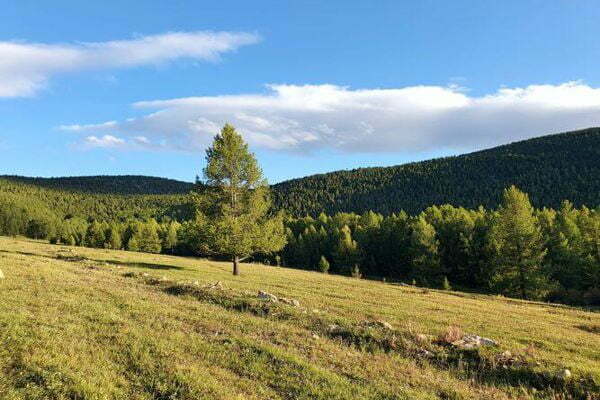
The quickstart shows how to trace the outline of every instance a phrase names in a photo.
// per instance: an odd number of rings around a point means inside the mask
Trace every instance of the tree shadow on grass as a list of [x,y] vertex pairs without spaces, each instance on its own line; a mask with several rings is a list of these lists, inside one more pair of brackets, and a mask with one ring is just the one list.
[[129,267],[136,268],[143,268],[157,270],[184,270],[185,268],[178,266],[171,265],[167,264],[159,264],[140,262],[128,262],[108,260],[94,260],[90,259],[90,260],[102,263],[102,262],[117,266]]
[[99,263],[99,264],[104,263],[116,266],[151,269],[156,270],[183,270],[183,267],[166,264],[160,264],[141,262],[130,262],[110,260],[97,259],[75,254],[69,255],[58,254],[54,255],[40,254],[22,251],[11,251],[0,249],[0,253],[17,254],[27,256],[32,256],[52,259],[71,262],[86,262],[84,261]]

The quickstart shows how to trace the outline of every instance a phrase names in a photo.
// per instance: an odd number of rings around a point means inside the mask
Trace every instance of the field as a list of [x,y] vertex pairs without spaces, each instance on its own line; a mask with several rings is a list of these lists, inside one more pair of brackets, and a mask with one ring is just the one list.
[[[0,268],[5,276],[0,285],[0,399],[411,399],[600,398],[600,313],[589,310],[489,296],[439,291],[267,266],[243,264],[241,277],[232,277],[230,264],[190,258],[50,245],[40,242],[0,237]],[[459,330],[497,340],[498,345],[463,351],[447,344]],[[299,301],[300,306],[258,299],[258,290]]]

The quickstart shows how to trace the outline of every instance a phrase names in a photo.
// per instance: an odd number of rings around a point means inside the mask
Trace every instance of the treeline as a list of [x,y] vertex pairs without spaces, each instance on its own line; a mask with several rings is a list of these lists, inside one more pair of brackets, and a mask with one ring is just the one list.
[[17,208],[28,208],[28,204],[35,203],[43,209],[52,210],[52,214],[59,218],[66,218],[77,217],[85,219],[105,221],[124,221],[130,219],[142,220],[152,218],[159,220],[165,218],[181,221],[193,218],[192,209],[189,204],[189,191],[184,194],[161,195],[157,194],[132,194],[128,195],[118,194],[102,194],[47,188],[14,180],[0,178],[0,205],[9,203],[16,204]]
[[186,255],[190,255],[194,252],[187,247],[188,239],[179,222],[165,218],[159,222],[152,218],[143,220],[133,219],[121,221],[100,221],[71,216],[61,219],[47,209],[26,207],[13,202],[0,202],[0,235],[13,236],[22,235],[33,239],[46,240],[53,244],[134,251],[153,253],[162,253]]
[[564,202],[558,211],[547,208],[536,210],[532,208],[526,195],[514,188],[507,190],[501,208],[492,211],[483,208],[469,209],[449,205],[429,207],[414,217],[402,212],[385,217],[371,211],[362,214],[338,213],[332,216],[321,214],[317,218],[309,217],[289,220],[287,224],[288,244],[275,260],[286,266],[346,275],[363,276],[438,288],[457,288],[524,298],[582,305],[600,305],[600,210],[592,210],[585,207],[575,208],[568,202]]
[[[317,217],[286,218],[287,246],[278,253],[255,256],[255,260],[272,264],[351,276],[372,278],[438,288],[455,288],[578,305],[600,305],[600,209],[576,208],[569,202],[564,202],[558,210],[548,208],[533,209],[527,196],[515,188],[505,191],[501,206],[496,210],[462,208],[449,205],[433,206],[414,216],[401,212],[386,216],[371,211],[361,214],[349,213],[321,214]],[[58,216],[40,201],[20,204],[4,196],[0,198],[0,235],[24,235],[61,244],[182,255],[202,255],[203,243],[193,218],[181,223],[166,216],[161,219],[141,218],[103,220],[70,216]]]
[[33,185],[45,188],[99,194],[143,195],[180,194],[187,194],[193,187],[192,183],[185,182],[164,178],[131,175],[111,176],[60,177],[54,178],[30,177],[14,176],[5,175],[0,177],[3,180]]
[[534,206],[559,208],[563,199],[570,199],[577,207],[584,205],[598,206],[598,196],[600,185],[600,129],[593,128],[584,130],[532,139],[460,156],[437,159],[384,168],[366,168],[335,172],[286,181],[273,186],[274,202],[277,207],[297,216],[311,215],[315,217],[322,213],[352,212],[361,213],[371,210],[386,215],[403,210],[413,215],[421,212],[431,205],[451,204],[468,208],[476,208],[482,205],[487,208],[496,208],[501,200],[499,195],[503,189],[513,184],[529,193]]

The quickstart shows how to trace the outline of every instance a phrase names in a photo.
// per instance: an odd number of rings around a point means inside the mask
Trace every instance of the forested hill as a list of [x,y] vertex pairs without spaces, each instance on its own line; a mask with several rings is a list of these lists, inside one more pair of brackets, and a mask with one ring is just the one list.
[[143,176],[125,175],[123,176],[95,176],[73,177],[46,178],[13,176],[0,176],[0,179],[4,179],[16,182],[25,183],[47,188],[98,194],[118,194],[129,195],[140,194],[144,195],[149,194],[182,194],[187,193],[192,189],[193,183],[184,182],[171,179]]
[[373,210],[387,215],[402,209],[412,214],[418,213],[430,205],[450,204],[472,208],[481,205],[494,208],[498,203],[503,188],[513,184],[530,194],[532,202],[538,207],[547,206],[557,207],[563,199],[568,199],[577,205],[583,204],[594,207],[600,205],[600,127],[540,137],[469,154],[390,167],[368,168],[335,172],[287,181],[274,186],[276,205],[296,215],[315,214],[324,211],[330,214],[340,211],[349,212],[361,212]]
[[[496,207],[503,189],[513,184],[529,193],[534,205],[558,207],[562,200],[569,199],[578,206],[583,204],[593,207],[600,205],[600,127],[584,130],[540,137],[469,154],[390,167],[364,168],[348,171],[340,171],[286,181],[273,186],[275,205],[297,216],[309,214],[316,215],[323,211],[330,214],[340,211],[361,213],[368,210],[389,214],[403,209],[411,214],[416,214],[431,205],[450,204],[472,208],[479,206]],[[56,178],[31,178],[0,175],[1,180],[56,190],[109,195],[142,195],[187,194],[192,187],[191,183],[161,178],[141,176],[103,176]],[[169,208],[182,197],[153,198],[153,202],[167,202]],[[0,193],[9,189],[0,182]]]

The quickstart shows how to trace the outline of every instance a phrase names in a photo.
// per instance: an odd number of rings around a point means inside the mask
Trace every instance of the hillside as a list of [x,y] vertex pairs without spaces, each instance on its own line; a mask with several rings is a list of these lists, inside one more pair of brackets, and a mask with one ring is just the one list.
[[369,168],[335,172],[286,181],[274,186],[276,205],[296,215],[343,212],[363,212],[370,209],[387,215],[402,209],[413,215],[432,205],[448,204],[473,208],[480,206],[495,207],[498,203],[502,189],[513,184],[530,194],[533,204],[539,207],[545,206],[558,207],[563,199],[569,199],[576,205],[584,204],[593,207],[600,205],[600,127],[540,137],[469,154],[391,167]]
[[184,194],[189,192],[194,184],[175,180],[163,178],[143,176],[128,175],[118,176],[95,176],[67,177],[47,178],[0,175],[0,179],[29,184],[45,188],[74,191],[99,194],[144,195],[149,194]]
[[[598,399],[600,380],[600,318],[598,313],[567,307],[480,295],[422,289],[282,268],[243,264],[242,277],[231,277],[229,264],[190,258],[60,246],[0,237],[0,266],[5,278],[0,280],[0,398],[7,399],[341,399],[548,399],[553,398]],[[451,326],[498,341],[497,345],[467,351],[435,340],[443,332],[446,340],[461,333]],[[260,290],[299,301],[299,306],[260,300],[256,294]],[[564,368],[568,368],[573,376],[564,378]]]
[[[142,218],[167,216],[182,220],[190,217],[187,196],[188,191],[183,194],[115,194],[90,192],[91,188],[81,191],[63,188],[59,183],[72,178],[51,178],[47,180],[36,178],[8,177],[0,178],[0,211],[3,207],[24,208],[30,215],[43,215],[62,218],[69,216],[76,216],[84,219],[93,218],[101,220],[109,220],[124,219],[132,217]],[[101,186],[106,188],[115,182],[125,182],[118,177],[100,177]],[[141,181],[149,182],[159,178],[148,178],[142,177]],[[130,190],[115,186],[114,191],[119,192]],[[53,188],[38,184],[35,182],[45,182],[49,186],[56,186]],[[87,177],[81,180],[86,181]]]
[[[331,214],[339,211],[361,213],[368,210],[389,214],[402,210],[415,214],[432,205],[450,204],[472,208],[480,206],[496,207],[503,189],[513,184],[529,194],[534,205],[558,208],[563,200],[568,199],[576,205],[599,206],[600,187],[600,127],[585,130],[545,136],[460,156],[437,159],[391,167],[365,168],[347,171],[340,171],[290,180],[272,186],[275,206],[297,216],[320,214],[321,210]],[[43,194],[50,197],[75,197],[79,203],[86,193],[110,195],[110,201],[103,197],[101,203],[117,201],[123,203],[118,209],[127,209],[126,203],[136,204],[131,214],[140,212],[139,207],[147,202],[148,196],[139,202],[117,196],[153,195],[151,215],[161,215],[165,209],[174,207],[176,202],[184,202],[181,195],[189,192],[192,187],[191,183],[159,178],[139,176],[112,176],[53,178],[30,178],[0,175],[0,193],[15,190],[24,195],[32,188],[50,189]],[[92,210],[89,215],[95,215],[91,204],[86,210]],[[70,192],[63,196],[60,191]],[[79,205],[68,206],[77,209]]]

